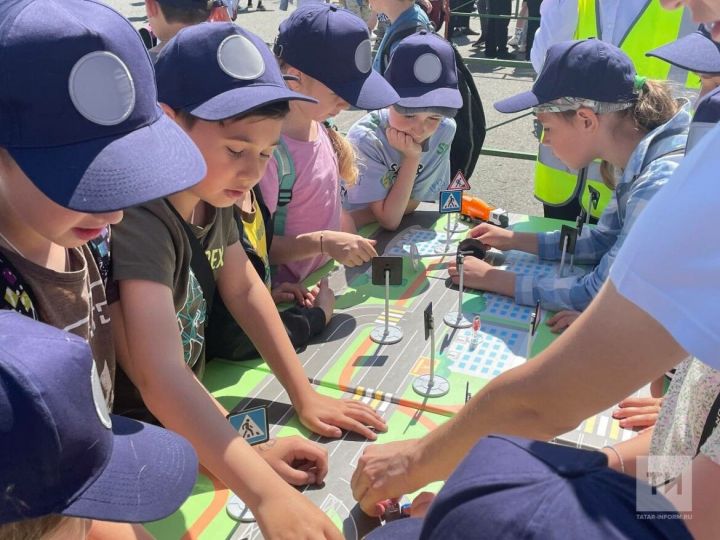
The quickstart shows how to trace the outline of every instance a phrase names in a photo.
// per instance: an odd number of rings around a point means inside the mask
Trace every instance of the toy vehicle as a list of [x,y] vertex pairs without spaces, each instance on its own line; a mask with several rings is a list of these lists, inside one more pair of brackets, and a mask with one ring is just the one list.
[[466,221],[471,222],[484,221],[505,228],[509,226],[509,217],[507,212],[502,209],[494,207],[482,199],[468,195],[462,195],[460,218]]

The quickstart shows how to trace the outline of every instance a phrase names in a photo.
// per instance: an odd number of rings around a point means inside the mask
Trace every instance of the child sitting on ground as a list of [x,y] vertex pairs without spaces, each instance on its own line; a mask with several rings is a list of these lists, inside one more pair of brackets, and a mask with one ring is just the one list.
[[382,108],[398,100],[397,94],[379,74],[371,70],[371,49],[368,30],[364,22],[346,10],[324,3],[311,3],[299,8],[281,23],[274,50],[282,69],[290,78],[288,84],[291,89],[315,98],[318,103],[292,102],[284,124],[280,145],[260,184],[265,203],[273,215],[275,236],[271,247],[270,262],[274,265],[273,284],[299,283],[332,258],[348,266],[359,266],[377,255],[373,241],[354,234],[343,232],[340,176],[352,185],[355,175],[352,148],[342,136],[324,127],[323,122],[351,106],[366,109]]
[[[159,520],[174,512],[191,492],[197,476],[197,457],[188,442],[172,432],[109,413],[91,350],[85,340],[13,312],[3,310],[0,314],[0,440],[0,490],[4,495],[0,507],[0,538],[14,540],[81,540],[87,537],[105,538],[105,524],[97,520],[134,523]],[[140,478],[136,482],[118,481],[129,478]]]
[[338,531],[324,514],[279,477],[297,485],[321,483],[327,471],[326,450],[302,437],[284,437],[251,449],[226,419],[227,410],[209,394],[192,372],[204,363],[204,325],[212,307],[215,292],[258,349],[288,393],[300,419],[307,427],[325,436],[340,437],[342,427],[375,439],[372,429],[385,430],[385,423],[369,406],[327,398],[313,390],[285,332],[267,287],[256,273],[239,242],[233,207],[259,180],[277,143],[290,100],[313,101],[288,89],[271,52],[261,39],[232,23],[202,23],[181,30],[161,53],[155,65],[160,102],[167,114],[177,122],[197,144],[207,163],[208,175],[195,187],[129,210],[124,221],[113,231],[113,274],[119,285],[119,302],[112,305],[119,362],[133,385],[118,390],[118,410],[146,414],[145,407],[163,424],[190,439],[203,464],[251,507],[264,537],[274,537],[303,522],[309,537],[336,537]]
[[462,105],[462,98],[457,86],[457,76],[454,53],[450,44],[435,34],[422,31],[401,41],[395,50],[384,76],[400,95],[400,101],[388,108],[370,113],[356,122],[348,132],[348,138],[353,144],[357,153],[359,174],[356,185],[348,189],[345,204],[357,228],[371,221],[378,221],[385,229],[396,230],[404,215],[413,212],[421,201],[436,201],[441,190],[446,189],[450,178],[450,148],[455,132],[454,114]]

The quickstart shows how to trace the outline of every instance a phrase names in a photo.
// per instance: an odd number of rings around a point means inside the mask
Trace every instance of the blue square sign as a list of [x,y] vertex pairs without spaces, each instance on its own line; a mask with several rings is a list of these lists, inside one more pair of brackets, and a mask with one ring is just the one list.
[[228,419],[231,424],[245,440],[248,444],[253,445],[259,444],[265,442],[269,439],[269,430],[266,407],[261,406],[251,409],[249,409],[230,415]]
[[439,212],[444,214],[449,213],[458,213],[461,211],[462,191],[446,190],[440,191],[439,208]]

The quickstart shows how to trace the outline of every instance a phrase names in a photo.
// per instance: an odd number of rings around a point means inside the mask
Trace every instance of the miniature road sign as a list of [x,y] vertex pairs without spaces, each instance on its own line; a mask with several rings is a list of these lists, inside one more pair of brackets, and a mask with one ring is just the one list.
[[445,190],[440,192],[440,196],[439,213],[459,213],[461,209],[461,199],[462,191],[457,191]]
[[564,277],[564,266],[566,254],[570,253],[573,257],[574,262],[574,255],[577,236],[577,229],[574,228],[567,225],[562,225],[561,229],[560,238],[561,259],[559,269],[559,277]]
[[435,348],[434,321],[432,313],[432,302],[430,302],[424,311],[425,340],[430,339],[430,371],[429,375],[419,375],[413,382],[413,388],[415,392],[424,397],[440,397],[448,393],[450,387],[449,383],[445,378],[435,375]]
[[226,505],[226,510],[230,518],[243,523],[251,523],[256,521],[252,512],[246,504],[236,495],[232,493]]
[[254,445],[266,442],[269,438],[269,432],[266,407],[262,406],[246,410],[230,415],[228,420],[231,424],[245,440],[249,444]]
[[595,188],[589,185],[588,186],[590,205],[595,210],[597,210],[599,204],[600,198],[600,192]]
[[466,403],[471,400],[471,395],[469,389],[469,381],[466,381],[465,398],[465,403]]
[[471,186],[465,177],[462,171],[458,170],[456,174],[451,181],[447,188],[449,190],[470,190]]
[[424,321],[424,332],[426,342],[430,338],[431,332],[434,328],[434,325],[432,309],[433,309],[432,302],[430,302],[426,308],[423,313]]
[[589,215],[583,208],[580,212],[576,219],[576,228],[578,232],[578,237],[581,237],[583,228]]
[[541,312],[540,301],[538,301],[533,312],[530,317],[529,325],[530,335],[529,333],[527,344],[526,359],[530,359],[532,345],[534,341],[535,336],[540,323],[541,317]]
[[465,254],[461,251],[457,251],[456,261],[459,278],[459,290],[458,307],[457,311],[448,312],[443,319],[444,323],[448,326],[455,328],[467,328],[472,326],[472,322],[464,316],[463,309],[464,270],[464,260]]
[[375,342],[379,344],[392,344],[401,341],[403,336],[402,331],[398,326],[390,326],[389,321],[389,307],[390,285],[402,285],[402,257],[385,256],[381,256],[372,258],[372,281],[373,285],[385,285],[385,320],[384,325],[377,326],[371,331],[370,338]]

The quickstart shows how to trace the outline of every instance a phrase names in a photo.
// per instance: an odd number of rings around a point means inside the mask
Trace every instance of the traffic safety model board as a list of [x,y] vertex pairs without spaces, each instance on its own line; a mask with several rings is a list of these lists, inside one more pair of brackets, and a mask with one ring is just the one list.
[[258,408],[249,409],[239,412],[230,416],[229,420],[231,424],[245,440],[249,444],[253,445],[265,442],[269,439],[269,431],[266,407],[256,407]]
[[462,191],[448,190],[440,191],[439,213],[459,213],[461,209],[461,201]]

